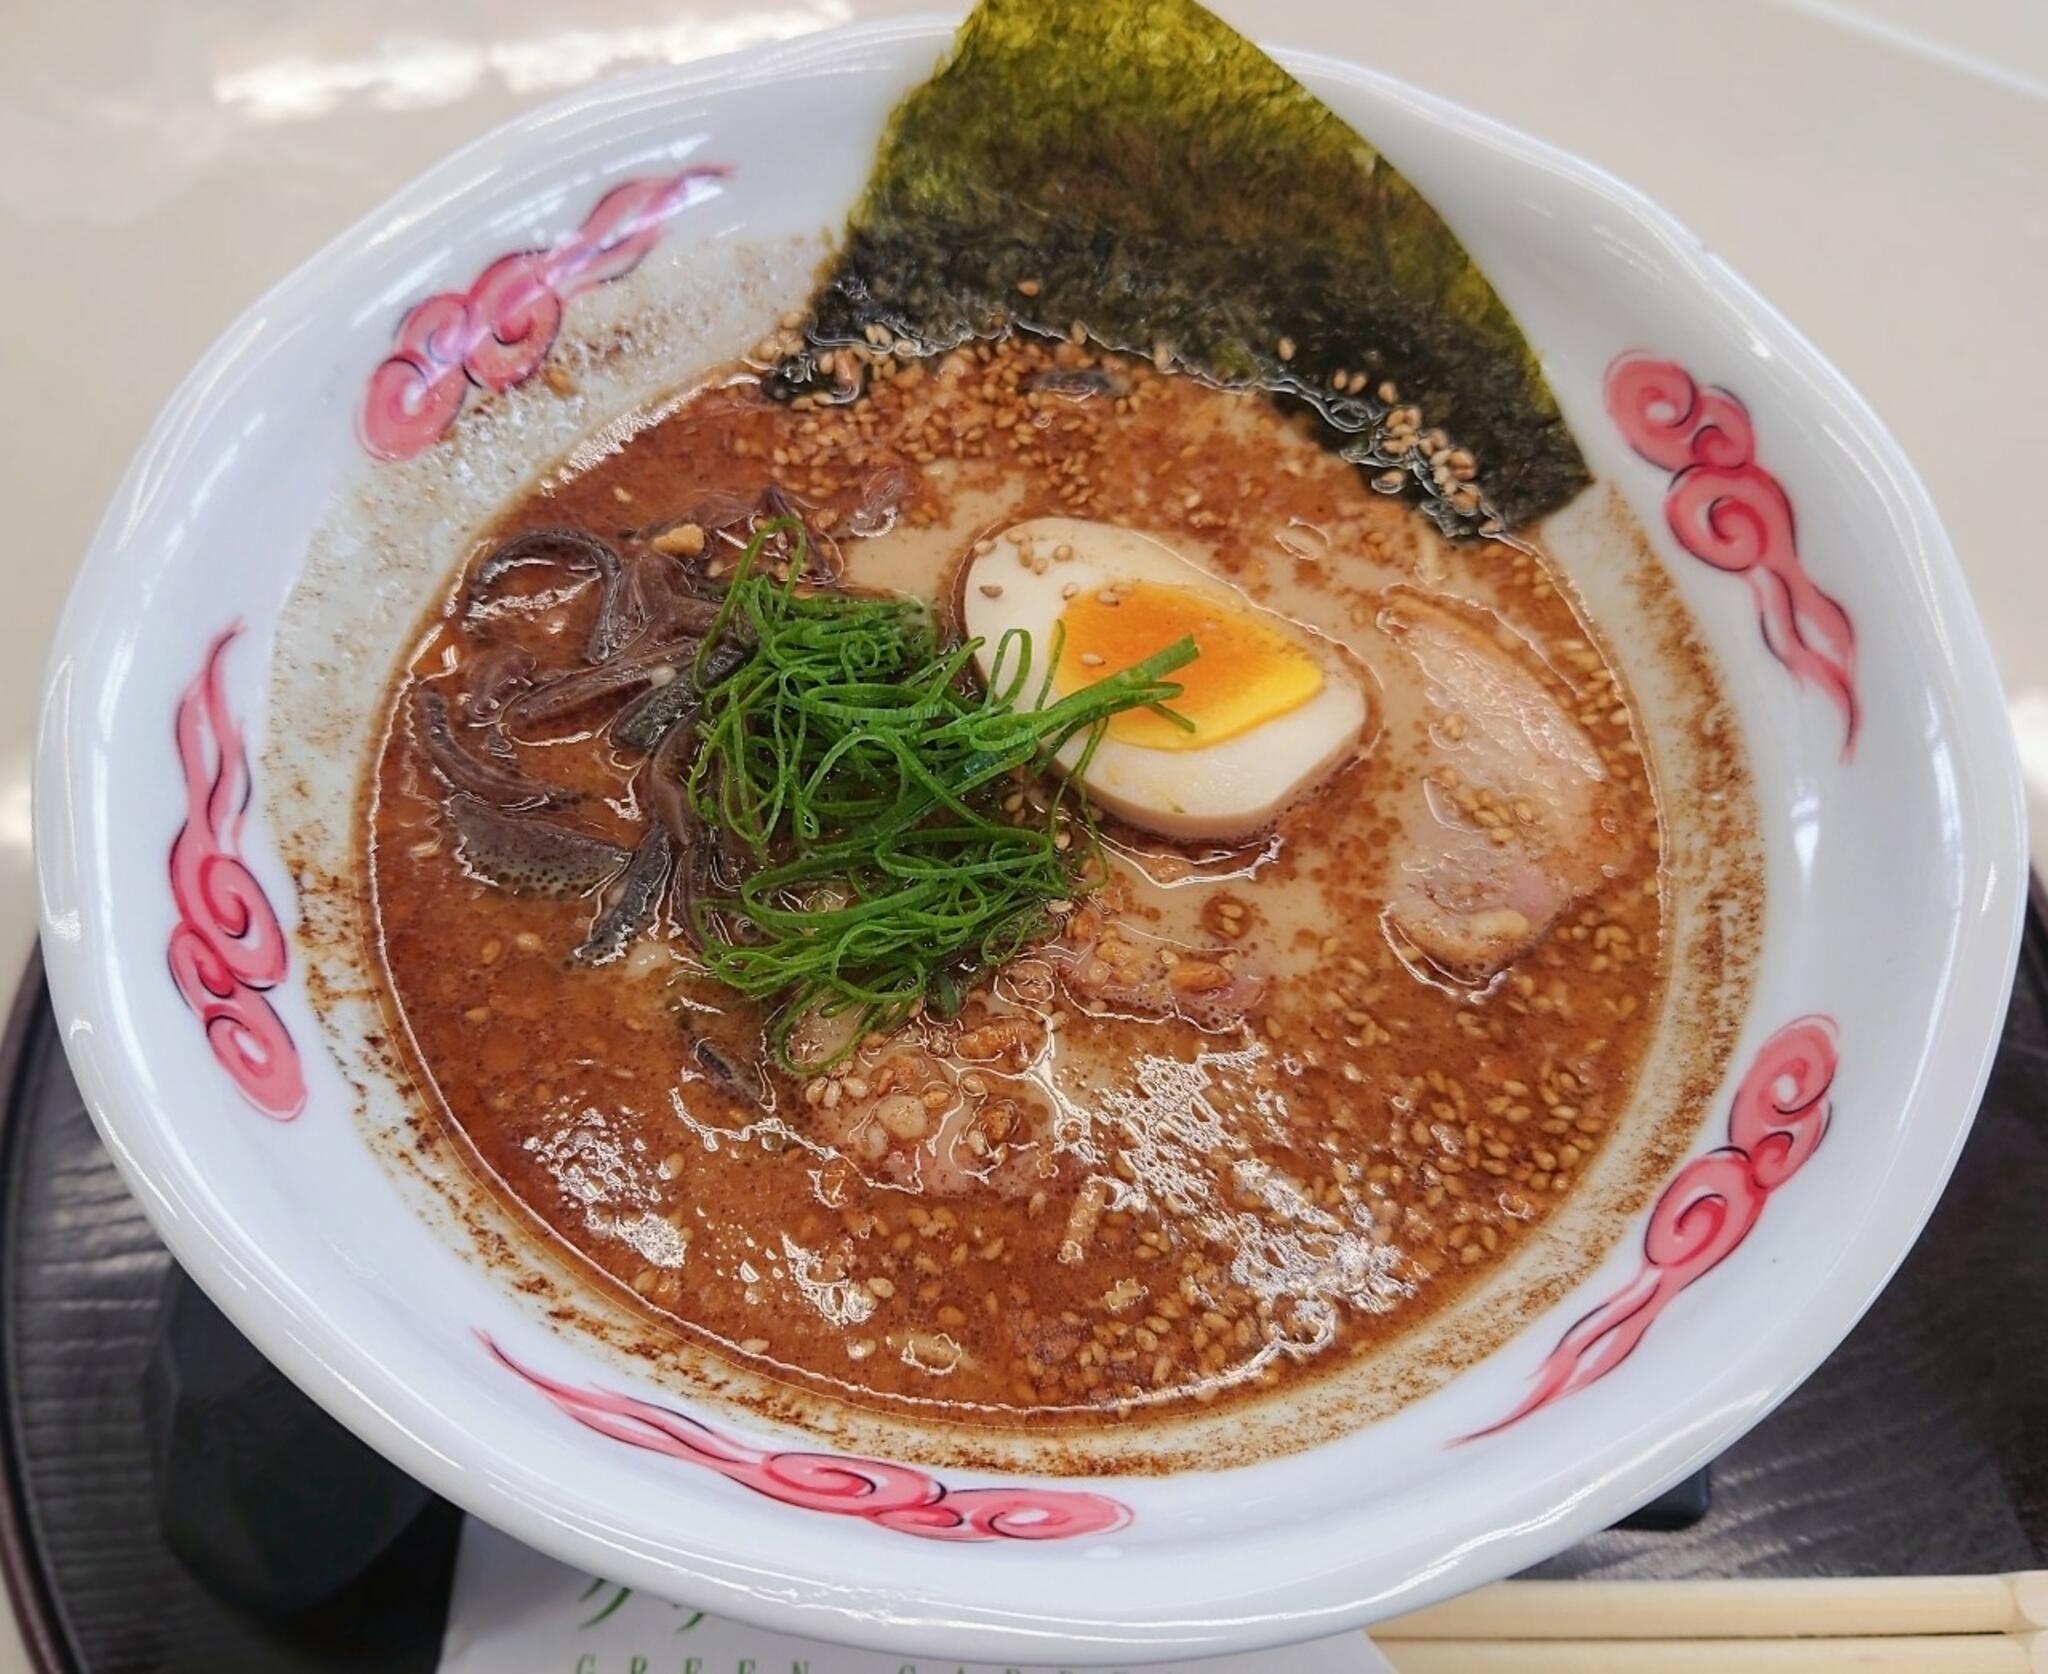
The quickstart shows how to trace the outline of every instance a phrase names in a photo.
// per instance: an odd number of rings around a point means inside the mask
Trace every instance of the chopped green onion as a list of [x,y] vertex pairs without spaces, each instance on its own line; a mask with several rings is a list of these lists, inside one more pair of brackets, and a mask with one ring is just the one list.
[[[1030,635],[1013,629],[999,641],[985,685],[969,674],[979,641],[945,647],[926,608],[908,599],[799,591],[805,553],[803,532],[785,520],[762,527],[747,547],[699,658],[728,634],[743,633],[753,645],[747,662],[707,690],[687,792],[698,817],[742,847],[750,864],[736,886],[697,899],[694,926],[710,974],[738,992],[778,1006],[768,1034],[772,1057],[790,1073],[812,1075],[843,1059],[866,1032],[894,1027],[924,1002],[952,1010],[975,972],[999,966],[1052,928],[1048,903],[1073,896],[1095,833],[1085,800],[1056,793],[1040,822],[1002,816],[1002,787],[1045,769],[1072,738],[1089,735],[1071,778],[1084,772],[1112,715],[1134,708],[1164,708],[1182,689],[1165,677],[1198,655],[1190,636],[1100,681],[1048,702],[1060,648],[1056,638],[1031,707],[1017,707],[1034,670]],[[807,1019],[837,1021],[844,1046],[817,1061],[795,1061],[791,1035]],[[779,532],[792,538],[787,580],[754,573],[765,540]],[[1065,823],[1078,824],[1088,841],[1060,847]]]

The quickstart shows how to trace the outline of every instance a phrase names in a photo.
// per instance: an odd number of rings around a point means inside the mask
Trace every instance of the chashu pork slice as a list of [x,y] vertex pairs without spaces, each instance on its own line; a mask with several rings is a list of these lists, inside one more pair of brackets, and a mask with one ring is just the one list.
[[1419,668],[1431,721],[1425,768],[1411,794],[1386,914],[1390,927],[1441,972],[1463,983],[1484,983],[1528,951],[1577,899],[1596,890],[1628,862],[1633,846],[1617,815],[1612,781],[1591,739],[1530,665],[1531,654],[1493,619],[1405,591],[1390,596],[1379,625]]

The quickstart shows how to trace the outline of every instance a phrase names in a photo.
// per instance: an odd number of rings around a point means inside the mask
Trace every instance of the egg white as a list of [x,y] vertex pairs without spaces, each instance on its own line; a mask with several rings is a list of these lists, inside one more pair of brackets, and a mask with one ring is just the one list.
[[[1234,840],[1258,833],[1356,751],[1367,717],[1366,699],[1358,681],[1327,641],[1257,603],[1153,537],[1091,520],[1043,517],[1021,523],[997,536],[990,550],[971,559],[962,583],[962,610],[965,633],[981,642],[975,659],[986,680],[1005,632],[1021,630],[1030,636],[1031,673],[1020,699],[1037,700],[1060,617],[1072,598],[1119,583],[1147,582],[1212,594],[1233,610],[1258,618],[1313,658],[1325,674],[1321,690],[1301,705],[1213,745],[1165,751],[1104,737],[1080,780],[1098,807],[1134,825],[1180,840]],[[1059,766],[1071,772],[1086,745],[1078,737],[1060,751]],[[1003,673],[1014,672],[1014,650]]]

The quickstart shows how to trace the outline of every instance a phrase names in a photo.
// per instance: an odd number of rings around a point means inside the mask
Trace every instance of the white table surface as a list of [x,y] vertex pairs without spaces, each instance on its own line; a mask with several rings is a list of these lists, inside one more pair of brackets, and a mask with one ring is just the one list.
[[[2021,508],[2048,456],[2048,3],[2020,0],[1471,0],[1452,7],[1375,0],[1215,0],[1220,13],[1262,39],[1360,59],[1601,162],[1669,206],[1773,300],[1860,386],[1918,462],[1962,554],[2004,673],[2033,795],[2036,861],[2048,856],[2048,582],[2039,528]],[[73,5],[11,0],[0,37],[0,385],[10,396],[0,474],[0,968],[13,971],[33,936],[28,774],[41,661],[69,577],[134,446],[180,375],[246,304],[311,251],[441,154],[528,106],[594,76],[927,6],[884,0],[98,0]],[[24,1667],[0,1606],[0,1674]]]

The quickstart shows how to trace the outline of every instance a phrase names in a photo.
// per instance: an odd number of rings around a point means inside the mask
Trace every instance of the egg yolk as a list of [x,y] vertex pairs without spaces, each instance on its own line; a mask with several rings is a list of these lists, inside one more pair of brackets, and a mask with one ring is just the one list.
[[1210,593],[1160,583],[1139,582],[1120,585],[1111,604],[1097,591],[1071,600],[1060,618],[1065,634],[1054,687],[1062,695],[1122,671],[1190,634],[1200,655],[1168,677],[1184,688],[1170,707],[1194,726],[1192,733],[1150,709],[1126,711],[1110,719],[1107,737],[1129,745],[1160,750],[1192,750],[1219,744],[1285,714],[1315,697],[1325,683],[1322,669],[1296,642],[1256,615]]

